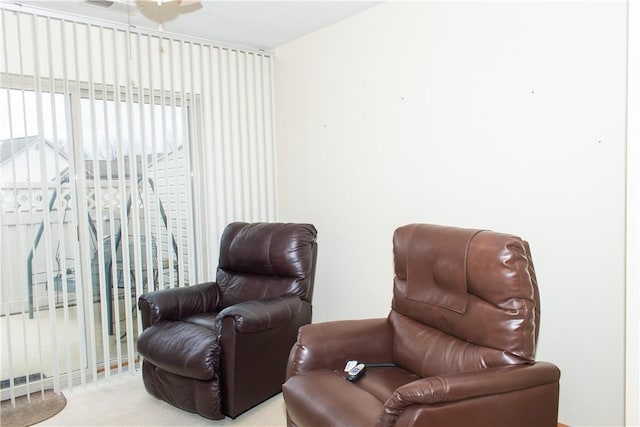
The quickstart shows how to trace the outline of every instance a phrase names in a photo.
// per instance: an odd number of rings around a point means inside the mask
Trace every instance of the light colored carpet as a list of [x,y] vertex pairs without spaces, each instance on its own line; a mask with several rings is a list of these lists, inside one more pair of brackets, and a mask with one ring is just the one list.
[[151,396],[145,391],[140,372],[134,374],[124,373],[113,376],[109,379],[101,380],[94,384],[74,387],[73,390],[62,390],[67,399],[67,406],[61,412],[37,426],[146,426],[207,426],[286,427],[286,416],[284,402],[281,394],[276,396],[234,419],[227,418],[215,421],[181,410]]
[[66,406],[66,400],[63,394],[56,395],[52,390],[45,390],[43,392],[38,391],[30,394],[29,399],[26,395],[15,398],[15,406],[11,404],[10,400],[1,401],[0,409],[0,425],[7,427],[23,427],[30,426],[48,419],[61,411]]

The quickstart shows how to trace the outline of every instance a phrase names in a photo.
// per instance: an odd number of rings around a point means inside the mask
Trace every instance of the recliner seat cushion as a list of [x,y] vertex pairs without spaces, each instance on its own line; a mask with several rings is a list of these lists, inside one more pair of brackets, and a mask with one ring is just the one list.
[[[392,367],[369,367],[366,372],[358,381],[352,382],[345,380],[343,371],[318,370],[291,377],[283,386],[283,390],[286,400],[288,413],[302,425],[321,427],[347,426],[352,427],[371,427],[376,425],[386,400],[398,387],[416,381],[420,377],[402,368]],[[309,399],[311,395],[315,405],[309,405]]]
[[178,321],[174,322],[160,322],[144,330],[138,341],[138,350],[143,357],[157,367],[177,375],[200,380],[211,380],[216,374],[218,365],[220,349],[217,334],[212,329],[195,323]]

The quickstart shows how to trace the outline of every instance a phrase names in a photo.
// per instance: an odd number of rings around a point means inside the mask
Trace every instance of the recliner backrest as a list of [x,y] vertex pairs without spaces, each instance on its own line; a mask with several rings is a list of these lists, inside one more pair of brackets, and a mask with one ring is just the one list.
[[220,308],[224,308],[241,301],[286,295],[294,295],[312,303],[317,247],[316,239],[317,232],[314,226],[310,224],[272,223],[252,223],[234,222],[226,227],[221,237],[219,261],[216,280],[221,294]]
[[539,298],[537,284],[528,244],[518,237],[494,232],[423,224],[411,224],[397,229],[394,235],[394,261],[395,265],[394,296],[389,320],[394,330],[394,357],[396,363],[424,376],[503,365],[529,363],[534,360],[539,318]]

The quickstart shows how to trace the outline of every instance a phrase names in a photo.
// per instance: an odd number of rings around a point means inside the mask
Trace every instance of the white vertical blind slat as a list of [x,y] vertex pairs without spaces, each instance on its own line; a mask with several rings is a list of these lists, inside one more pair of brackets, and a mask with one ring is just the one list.
[[[257,119],[256,126],[256,131],[263,142],[266,141],[265,122],[264,93],[263,86],[264,62],[260,56],[257,61],[260,71],[255,79],[256,85],[256,115]],[[260,183],[260,214],[261,218],[269,218],[268,195],[267,189],[269,178],[267,174],[267,166],[264,160],[267,152],[266,144],[262,143],[258,148],[258,156],[261,160],[259,163],[258,171]]]
[[[192,207],[191,215],[188,215],[188,229],[195,230],[197,224],[202,224],[202,205],[199,198],[194,198],[194,192],[198,193],[203,189],[195,177],[202,172],[194,160],[194,149],[190,141],[204,140],[204,135],[200,111],[203,104],[201,96],[196,93],[198,86],[201,91],[205,91],[202,69],[204,62],[202,45],[190,43],[190,56],[198,59],[199,67],[189,67],[190,92],[192,97],[186,132],[189,136],[186,140],[185,156],[187,165],[188,177],[187,181],[188,197],[188,206]],[[189,283],[197,283],[198,272],[203,272],[204,261],[202,257],[203,252],[202,247],[204,242],[193,239],[188,239],[189,246],[188,250],[189,260]],[[209,227],[200,227],[204,232],[208,231]]]
[[229,68],[230,89],[229,98],[230,119],[231,137],[230,141],[231,145],[231,164],[233,181],[233,192],[232,197],[234,208],[234,212],[232,220],[236,218],[241,218],[243,213],[242,198],[243,191],[242,183],[241,148],[239,114],[239,103],[238,90],[239,86],[238,59],[239,55],[237,51],[230,51],[228,64]]
[[[107,77],[109,71],[107,53],[109,49],[109,44],[105,37],[109,35],[108,29],[101,27],[99,33],[100,78],[102,90],[101,105],[104,136],[105,153],[106,195],[108,228],[103,233],[108,232],[108,248],[102,240],[101,245],[104,251],[109,251],[112,260],[115,253],[116,219],[117,206],[114,202],[115,185],[113,178],[113,162],[111,150],[111,142],[113,135],[111,128],[108,124],[112,118],[109,107]],[[103,363],[108,366],[112,358],[112,348],[109,341],[109,335],[112,319],[108,314],[110,301],[108,295],[112,293],[111,282],[107,279],[117,277],[117,270],[115,266],[106,263],[106,253],[104,259],[100,263],[104,270],[105,281],[100,283],[100,287],[105,297],[100,299],[100,307],[102,324],[100,329],[103,345]],[[108,379],[111,374],[111,370],[105,366],[105,375]],[[100,221],[104,221],[101,212]]]
[[250,218],[249,190],[248,185],[248,176],[249,170],[247,162],[248,155],[247,150],[246,113],[246,88],[245,81],[246,77],[245,68],[245,53],[237,53],[235,63],[236,80],[237,80],[235,97],[238,101],[236,105],[237,114],[237,157],[238,173],[240,185],[241,196],[237,200],[241,208],[241,214],[243,218]]
[[[66,387],[72,387],[72,347],[68,337],[71,337],[71,314],[69,309],[68,278],[65,268],[62,268],[58,277],[59,283],[58,285],[62,291],[63,317],[63,323],[61,328],[63,331],[62,337],[67,337],[64,348],[65,360],[64,378],[66,378]],[[64,236],[64,226],[66,207],[63,202],[63,188],[60,179],[55,179],[55,187],[57,210],[56,222],[57,222],[56,232],[58,236]],[[51,78],[51,71],[48,79],[49,85],[50,106],[52,115],[53,130],[52,128],[53,141],[58,141],[59,134],[57,118],[59,114],[56,99],[56,90],[55,79]],[[67,257],[67,253],[65,239],[59,237],[58,242],[58,250],[56,254],[58,264],[62,263],[63,267]],[[48,66],[50,71],[54,69],[54,57],[51,37],[47,37],[46,40]],[[46,21],[47,29],[46,34],[50,35],[54,33],[51,18],[47,17]],[[56,155],[54,159],[54,170],[59,171],[62,169],[60,157]],[[53,21],[60,26],[60,21]]]
[[[164,54],[159,56],[160,62],[160,67],[159,65],[161,118],[160,124],[162,131],[160,147],[161,146],[160,159],[167,166],[162,169],[158,178],[168,186],[172,182],[170,174],[171,163],[168,154],[173,131],[171,126],[174,122],[172,90],[173,81],[170,77],[172,64],[172,40],[161,36],[160,41],[162,51]],[[174,227],[173,220],[168,214],[166,228],[167,232],[165,241],[163,242],[165,252],[171,261],[171,267],[168,272],[168,287],[174,287],[176,272],[174,261],[170,256],[173,251],[172,232]],[[166,207],[168,211],[172,210],[173,199],[169,196],[166,197]],[[167,196],[171,192],[167,191]]]
[[[18,335],[19,331],[13,332],[9,320],[2,325],[2,347],[6,349],[7,354],[4,358],[7,364],[5,371],[9,376],[9,397],[13,406],[15,402],[16,395],[14,385],[14,348],[12,336]],[[6,197],[13,201],[12,208],[17,211],[18,200],[18,194],[16,186],[16,172],[14,151],[12,146],[10,151],[12,160],[7,164],[11,169],[11,175],[13,179],[13,184],[11,188],[7,188],[7,194],[2,194],[0,201],[4,207],[4,198]],[[4,10],[0,10],[0,19],[3,53],[1,56],[3,70],[9,70],[9,63],[7,39],[7,17]],[[4,258],[5,252],[9,246],[9,233],[5,231],[5,214],[4,209],[0,216],[0,255]],[[13,299],[13,288],[0,287],[0,298],[4,305],[2,309],[10,313]],[[10,140],[13,140],[13,125],[10,96],[12,96],[8,86],[5,88],[8,119],[8,124]],[[7,263],[4,263],[0,271],[0,279],[3,283],[7,283],[10,279],[10,272]]]
[[248,110],[247,122],[248,138],[248,153],[249,157],[248,162],[250,173],[250,195],[251,217],[254,221],[260,219],[259,210],[259,181],[258,166],[259,162],[258,153],[258,142],[256,136],[256,126],[255,124],[257,119],[255,106],[256,98],[255,94],[256,90],[255,80],[256,74],[256,54],[247,54],[246,88],[247,98],[246,102]]
[[[38,30],[39,26],[33,23],[32,30],[33,53],[35,82],[36,116],[38,135],[39,158],[41,181],[41,186],[38,190],[41,195],[46,195],[48,192],[46,177],[50,175],[45,157],[46,150],[44,138],[43,95],[42,95],[43,89],[41,85],[41,65],[38,59],[40,51],[40,46],[38,38]],[[60,387],[60,381],[59,368],[57,360],[58,346],[58,334],[56,334],[56,312],[49,309],[50,349],[49,354],[53,380],[54,391],[59,393]],[[49,209],[42,209],[43,217],[42,221],[44,242],[42,242],[42,246],[45,250],[45,263],[47,271],[53,271],[52,247],[53,241],[51,222],[51,217]],[[55,299],[53,279],[53,275],[47,274],[45,280],[47,287],[47,297],[49,306],[55,306]],[[44,382],[40,382],[40,389],[42,394],[44,394]],[[33,17],[34,21],[39,18]]]
[[[145,126],[139,126],[140,138],[142,147],[141,166],[142,185],[141,186],[141,201],[143,210],[144,224],[144,236],[152,236],[151,225],[148,219],[150,216],[150,205],[148,183],[149,178],[148,173],[147,144],[149,141]],[[146,241],[143,255],[145,260],[144,264],[147,270],[146,281],[140,280],[136,281],[136,295],[140,295],[145,292],[153,289],[152,281],[153,277],[152,271],[155,267],[152,255],[152,249],[153,239]],[[147,118],[145,107],[145,94],[142,85],[142,66],[137,67],[138,102],[140,118],[140,123],[147,123]],[[130,54],[139,65],[142,61],[141,52],[142,35],[138,34],[135,37],[135,43],[131,43],[135,48],[135,54]],[[136,327],[138,335],[142,328],[141,316],[136,316]],[[130,368],[135,367],[135,360],[129,359]]]
[[[95,203],[95,216],[97,240],[96,245],[98,261],[97,261],[99,288],[99,301],[108,301],[107,290],[103,284],[107,283],[108,272],[105,267],[106,257],[104,244],[100,236],[104,236],[106,232],[103,218],[104,212],[103,192],[104,188],[101,177],[99,157],[95,154],[100,151],[98,136],[103,132],[108,135],[108,127],[98,127],[98,106],[103,108],[103,116],[107,114],[106,100],[104,96],[100,99],[96,99],[95,93],[98,86],[95,80],[95,76],[102,77],[99,81],[103,82],[100,86],[104,94],[105,88],[104,82],[106,60],[103,34],[105,30],[101,27],[91,27],[97,34],[97,41],[92,36],[92,41],[97,48],[94,55],[87,55],[87,63],[89,79],[89,101],[91,128],[91,140],[93,152],[93,180]],[[108,314],[101,303],[100,312],[100,325],[98,329],[101,334],[102,356],[103,361],[110,361],[110,348],[108,336]],[[105,376],[110,377],[110,369],[105,369]],[[110,182],[105,190],[110,195]],[[94,74],[94,68],[98,68],[99,72]],[[93,63],[97,58],[98,64]],[[109,224],[113,223],[110,218]]]
[[276,202],[277,198],[276,170],[275,141],[275,133],[273,117],[274,115],[274,100],[272,94],[271,88],[273,84],[273,62],[271,57],[263,56],[263,61],[267,63],[264,69],[262,90],[265,95],[265,111],[264,120],[266,132],[264,143],[265,143],[267,154],[265,160],[267,167],[267,175],[266,179],[268,183],[267,203],[269,212],[267,218],[272,221],[277,218],[277,206]]
[[[39,287],[32,284],[34,308],[30,315],[33,313],[35,320],[38,338],[35,343],[31,340],[27,340],[27,334],[26,319],[23,314],[24,353],[25,356],[29,356],[29,347],[35,347],[34,351],[37,351],[38,358],[37,363],[43,365],[43,359],[41,325],[41,321],[38,308],[40,303]],[[26,118],[26,90],[23,80],[20,87],[20,93],[22,100],[22,105],[23,109],[22,113],[24,118],[22,124],[24,133],[28,132]],[[23,31],[19,22],[17,34],[20,47],[19,61],[20,73],[24,68],[24,58],[22,53],[23,43]],[[38,189],[34,189],[31,179],[28,179],[29,205],[34,206],[34,192]],[[29,150],[26,150],[26,173],[29,178],[32,176],[31,169],[32,162]],[[27,394],[31,394],[31,381],[28,375],[25,382]],[[29,223],[34,224],[34,213],[32,209],[29,212]],[[31,251],[35,252],[36,242],[32,239],[31,246]],[[25,237],[28,229],[24,227]],[[29,359],[27,359],[27,366],[29,366]],[[25,40],[24,46],[28,45]]]
[[[174,71],[174,78],[171,78],[172,83],[171,92],[172,103],[173,135],[172,153],[171,160],[173,173],[174,197],[176,224],[176,231],[178,267],[178,286],[185,286],[185,281],[186,269],[183,235],[183,223],[184,219],[183,204],[179,203],[177,194],[184,194],[183,179],[187,173],[180,174],[181,166],[180,161],[179,133],[184,134],[184,127],[187,124],[184,116],[187,105],[187,99],[185,87],[183,63],[187,62],[184,57],[184,41],[174,41],[173,44],[171,64],[176,64],[178,69]],[[181,99],[177,98],[179,93],[183,94]],[[178,118],[183,119],[178,122]],[[184,155],[184,160],[188,157]]]
[[[138,158],[134,141],[140,140],[139,135],[136,131],[141,128],[133,125],[136,121],[134,117],[134,106],[132,80],[132,54],[131,32],[120,32],[121,39],[125,39],[121,44],[128,60],[124,61],[125,65],[125,79],[130,84],[125,85],[128,131],[129,178],[130,188],[128,197],[130,201],[133,247],[133,266],[129,265],[129,269],[123,266],[123,271],[134,271],[133,277],[129,274],[123,274],[125,279],[124,286],[124,305],[125,337],[134,337],[133,320],[132,287],[136,287],[136,282],[142,281],[141,249],[141,242],[142,236],[140,222],[140,201],[138,174]],[[126,339],[127,357],[127,371],[133,371],[135,367],[134,355],[135,351],[133,339]],[[122,246],[123,252],[123,263],[125,259],[125,247],[127,250],[127,260],[131,259],[129,251],[130,247],[129,233],[127,233],[127,244]],[[118,359],[118,365],[119,373],[122,361]]]
[[[112,267],[112,298],[118,295],[119,278],[118,259],[118,250],[121,251],[121,267],[123,282],[123,286],[127,286],[129,278],[125,272],[130,271],[129,259],[129,215],[127,211],[127,191],[125,161],[125,148],[124,143],[127,130],[123,124],[122,109],[123,100],[122,99],[120,71],[121,62],[127,60],[127,56],[123,57],[118,44],[118,29],[112,29],[112,48],[114,53],[113,62],[113,75],[115,102],[114,112],[116,121],[117,167],[119,208],[117,212],[118,217],[118,228],[115,235],[111,236],[112,244],[111,261]],[[117,338],[122,335],[121,326],[120,311],[115,307],[111,309],[112,317],[113,333]],[[116,365],[118,374],[122,372],[122,340],[116,339]],[[105,302],[111,306],[111,301]]]
[[[210,236],[210,248],[214,247],[217,255],[217,238],[222,232],[223,228],[227,221],[227,201],[225,188],[226,180],[226,170],[224,159],[224,141],[225,135],[222,131],[226,128],[223,124],[224,112],[223,89],[221,48],[211,47],[211,56],[210,61],[212,80],[210,97],[212,101],[210,114],[206,116],[214,126],[212,138],[212,142],[213,148],[207,152],[211,155],[207,158],[214,167],[214,171],[208,176],[215,181],[211,187],[215,189],[215,193],[211,199],[213,203],[209,210],[214,216],[216,220],[215,223],[216,236]],[[214,277],[214,271],[210,271],[210,277]]]
[[233,82],[231,76],[230,69],[231,55],[228,49],[222,49],[220,59],[221,85],[222,107],[221,106],[222,118],[221,125],[223,134],[221,142],[222,148],[221,156],[223,164],[222,169],[224,176],[224,180],[223,184],[225,199],[222,206],[225,210],[224,223],[231,221],[236,217],[234,195],[238,195],[234,184],[235,182],[233,162],[233,131],[231,95]]
[[[195,220],[199,212],[198,206],[193,197],[194,182],[193,177],[194,166],[192,163],[192,151],[191,140],[197,140],[200,134],[196,119],[197,117],[196,111],[198,107],[199,100],[196,94],[196,75],[194,71],[197,67],[189,64],[198,63],[202,61],[201,57],[194,56],[194,43],[188,43],[188,49],[186,53],[189,59],[181,62],[182,66],[183,88],[184,99],[189,94],[189,104],[184,103],[183,107],[184,113],[183,136],[184,134],[183,142],[184,146],[183,150],[184,164],[186,170],[183,176],[183,183],[188,201],[187,206],[193,207],[190,213],[185,209],[183,222],[186,226],[178,227],[181,231],[181,238],[186,242],[183,256],[186,257],[186,266],[188,266],[188,272],[187,283],[196,283],[197,279],[196,269],[200,266],[196,259],[197,252],[195,239],[191,238],[183,232],[184,229],[195,230]],[[187,67],[187,72],[183,71]],[[187,207],[182,204],[183,208]]]
[[[80,366],[80,372],[86,372],[94,382],[97,378],[97,371],[96,366],[97,354],[95,336],[95,315],[93,301],[93,293],[90,267],[92,262],[89,250],[92,246],[88,209],[89,201],[87,196],[89,189],[87,181],[83,154],[75,150],[71,150],[72,154],[70,163],[77,169],[70,179],[75,178],[75,194],[72,198],[76,203],[74,211],[77,215],[78,224],[77,228],[78,232],[76,263],[76,291],[78,295],[79,322],[78,324],[81,331],[81,348],[85,349],[84,354],[86,361]],[[72,88],[77,93],[81,93],[82,89],[80,80],[81,72],[81,59],[90,53],[78,41],[87,39],[86,24],[75,22],[70,22],[73,34],[73,69],[75,77]],[[80,145],[84,144],[82,129],[74,125],[72,137],[76,144]],[[78,272],[81,277],[78,281]]]
[[[141,164],[141,201],[143,210],[142,214],[144,218],[144,236],[152,236],[151,225],[149,220],[151,211],[150,206],[151,201],[150,199],[149,176],[148,170],[149,166],[147,145],[151,141],[145,126],[140,126],[140,137],[142,149]],[[141,280],[136,283],[136,295],[140,295],[145,292],[153,290],[153,271],[156,266],[154,265],[153,252],[153,246],[154,242],[152,238],[148,241],[145,241],[144,260],[144,264],[147,273],[146,280]],[[145,106],[145,91],[141,83],[143,81],[142,66],[138,66],[137,71],[138,91],[140,123],[147,123],[149,119]],[[143,35],[137,34],[135,38],[135,61],[139,64],[143,63],[141,53]],[[138,334],[142,329],[142,324],[140,316],[137,316],[137,326]],[[149,102],[151,102],[151,96],[149,95]]]
[[[81,264],[79,238],[79,219],[76,213],[78,208],[78,190],[76,185],[77,167],[74,158],[73,150],[68,150],[68,179],[70,187],[70,193],[69,206],[72,229],[71,234],[76,237],[70,242],[71,246],[72,262],[69,266],[63,265],[62,269],[70,268],[74,273],[74,279],[76,294],[76,301],[82,301],[83,295],[81,284],[83,278],[79,276],[81,269]],[[71,79],[75,65],[70,60],[69,50],[75,54],[77,48],[74,46],[68,50],[69,46],[75,38],[75,30],[73,22],[62,20],[61,25],[62,67],[62,82],[63,88],[62,92],[66,100],[72,100],[73,83]],[[77,352],[80,367],[79,371],[80,383],[85,384],[87,380],[86,375],[86,369],[87,363],[85,326],[83,322],[85,312],[83,303],[76,303],[75,313],[77,322],[75,336],[78,343]],[[74,131],[73,120],[71,116],[67,114],[65,122],[69,145],[74,140],[73,129]]]
[[[149,203],[154,209],[156,213],[160,211],[158,194],[156,189],[158,184],[157,179],[159,175],[158,166],[158,156],[157,143],[161,135],[158,136],[155,110],[156,100],[154,81],[154,71],[157,65],[152,54],[156,46],[154,43],[159,40],[156,37],[146,36],[147,46],[146,53],[147,51],[146,61],[140,61],[140,65],[144,63],[148,64],[148,84],[150,112],[149,118],[150,126],[151,149],[151,157],[152,167],[149,178],[155,187],[152,196],[153,204]],[[161,232],[161,220],[155,220],[155,226],[156,246],[161,252],[163,239]],[[163,271],[162,256],[157,256],[156,268],[159,272]],[[164,274],[160,274],[158,278],[159,282],[158,284],[159,288],[164,288]],[[142,76],[140,84],[142,87]],[[155,288],[148,291],[156,290]]]

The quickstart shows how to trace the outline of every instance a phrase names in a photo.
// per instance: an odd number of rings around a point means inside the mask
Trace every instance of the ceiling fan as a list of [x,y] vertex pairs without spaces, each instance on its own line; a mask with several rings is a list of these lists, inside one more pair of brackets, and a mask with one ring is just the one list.
[[174,19],[181,14],[192,12],[202,8],[201,0],[85,0],[86,3],[96,6],[111,8],[118,4],[127,6],[127,13],[131,14],[132,8],[158,24],[158,29],[163,30],[163,24]]

